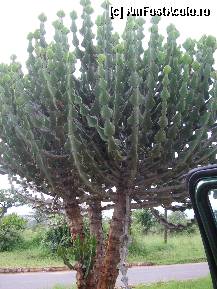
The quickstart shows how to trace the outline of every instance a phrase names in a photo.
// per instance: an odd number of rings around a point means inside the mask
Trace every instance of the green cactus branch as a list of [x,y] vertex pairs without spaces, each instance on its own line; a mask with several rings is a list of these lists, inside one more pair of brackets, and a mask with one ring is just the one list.
[[[117,197],[110,189],[113,185],[117,187],[125,181],[130,183],[132,194],[136,192],[135,187],[145,183],[148,189],[152,186],[166,184],[182,175],[187,170],[196,164],[215,163],[216,145],[208,139],[207,131],[213,138],[216,134],[216,121],[217,103],[216,74],[213,55],[217,46],[215,38],[211,36],[203,36],[198,40],[188,38],[183,44],[178,44],[179,33],[173,24],[168,27],[166,40],[159,32],[160,17],[152,17],[149,33],[145,35],[144,30],[145,19],[134,17],[128,17],[123,35],[114,32],[109,14],[109,2],[105,1],[102,6],[104,12],[96,18],[97,34],[94,35],[93,9],[89,0],[82,0],[82,23],[80,32],[77,27],[77,14],[74,10],[70,14],[71,22],[69,30],[65,25],[65,14],[62,10],[57,13],[57,19],[53,22],[54,32],[53,41],[48,41],[45,27],[46,17],[43,13],[39,17],[39,28],[28,36],[28,46],[27,73],[23,72],[21,66],[14,55],[11,59],[11,64],[0,64],[0,137],[3,143],[1,147],[2,153],[0,160],[1,169],[21,176],[20,182],[33,185],[37,190],[46,191],[50,194],[66,194],[85,198],[85,191],[90,193],[91,197],[97,194],[103,198],[108,187],[111,201]],[[14,159],[18,159],[19,163],[13,164]],[[144,41],[148,44],[145,48]]]

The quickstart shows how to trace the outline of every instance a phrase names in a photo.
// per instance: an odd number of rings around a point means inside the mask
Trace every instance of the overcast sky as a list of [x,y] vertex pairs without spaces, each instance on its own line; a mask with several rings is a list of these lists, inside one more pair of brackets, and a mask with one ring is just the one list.
[[[9,62],[10,55],[14,54],[18,55],[18,59],[21,63],[25,64],[27,56],[26,50],[27,46],[27,42],[26,37],[28,33],[33,31],[38,28],[39,22],[37,18],[40,13],[43,12],[47,15],[48,19],[47,26],[47,33],[50,40],[53,32],[51,23],[56,19],[56,12],[61,9],[68,15],[72,10],[76,10],[79,14],[81,13],[80,0],[18,0],[20,1],[10,0],[5,1],[1,0],[0,13],[0,62]],[[161,8],[165,6],[167,8],[184,8],[188,7],[196,9],[210,9],[211,13],[211,16],[195,17],[188,16],[184,17],[180,16],[174,17],[162,17],[160,28],[160,32],[165,35],[165,28],[171,23],[175,24],[181,35],[179,42],[183,42],[185,38],[190,37],[198,39],[204,34],[210,34],[217,37],[217,1],[211,0],[194,0],[188,1],[184,0],[180,1],[176,0],[170,1],[159,1],[125,0],[110,0],[112,7],[120,9],[122,5],[125,10],[130,7],[139,8],[147,7],[154,8]],[[123,31],[125,20],[113,19],[114,29],[119,32]],[[100,7],[102,1],[97,0],[92,1],[95,12],[93,18],[102,11]],[[5,177],[0,177],[0,188],[4,188],[8,185]],[[69,17],[66,17],[66,24],[70,25]],[[147,17],[146,30],[148,27],[149,17]]]
[[[26,51],[27,44],[26,37],[29,32],[38,28],[38,23],[37,16],[43,11],[48,17],[47,27],[48,25],[48,36],[52,35],[51,23],[56,17],[56,12],[62,8],[68,16],[73,9],[81,13],[81,8],[78,0],[21,0],[17,1],[13,0],[8,0],[6,1],[1,1],[0,18],[0,37],[1,45],[0,62],[8,62],[10,55],[15,53],[20,61],[25,62],[26,56],[27,56]],[[163,1],[120,0],[111,0],[112,6],[119,9],[122,5],[125,9],[131,7],[142,8],[147,5],[151,8],[160,8],[164,6],[168,8],[183,8],[188,7],[197,9],[204,8],[208,8],[211,12],[211,16],[196,17],[184,17],[180,16],[176,17],[162,17],[161,26],[161,32],[165,31],[165,27],[171,23],[174,23],[181,34],[180,40],[190,37],[198,38],[205,34],[211,34],[217,37],[217,2],[213,0],[195,0],[187,1],[183,0]],[[116,19],[113,22],[116,31],[122,31],[124,26],[124,20]],[[101,1],[97,0],[92,1],[95,12],[93,17],[102,12],[100,7]],[[67,23],[70,18],[66,18]]]

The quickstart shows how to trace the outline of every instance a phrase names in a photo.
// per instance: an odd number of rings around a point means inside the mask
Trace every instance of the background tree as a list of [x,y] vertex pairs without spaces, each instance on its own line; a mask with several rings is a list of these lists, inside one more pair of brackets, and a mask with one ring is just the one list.
[[[10,65],[0,64],[0,97],[1,101],[0,114],[0,169],[2,173],[8,173],[11,180],[21,184],[24,188],[48,194],[55,198],[62,198],[73,241],[84,247],[83,215],[82,210],[86,205],[90,222],[90,232],[97,240],[95,256],[88,267],[83,265],[84,258],[79,259],[76,266],[78,289],[92,288],[103,289],[114,288],[119,270],[124,274],[122,279],[127,289],[126,267],[124,263],[127,251],[129,221],[130,209],[139,207],[151,208],[162,204],[166,209],[173,208],[173,202],[181,202],[183,207],[189,206],[189,198],[184,182],[187,171],[195,166],[216,162],[216,127],[217,85],[213,54],[216,49],[216,39],[211,36],[203,36],[199,41],[188,39],[181,46],[176,43],[179,33],[172,24],[167,29],[167,40],[158,31],[159,16],[152,18],[148,46],[144,49],[143,18],[127,18],[126,28],[122,36],[113,32],[112,23],[109,17],[109,4],[106,0],[102,5],[104,12],[96,19],[97,31],[96,38],[92,31],[93,23],[90,17],[93,11],[89,0],[81,0],[83,24],[78,34],[76,23],[77,16],[75,10],[71,14],[71,26],[69,31],[64,25],[64,11],[57,12],[58,19],[53,24],[55,31],[53,41],[47,44],[45,26],[46,17],[43,13],[39,16],[40,28],[28,36],[28,47],[27,74],[23,73],[21,65],[16,61],[16,57],[12,56]],[[103,240],[102,219],[102,210],[112,207],[114,211],[107,240]],[[68,41],[68,33],[72,34],[72,48]],[[102,202],[111,202],[111,205],[102,206]],[[80,67],[78,74],[77,63]]]
[[187,218],[187,214],[185,212],[175,211],[177,212],[173,212],[168,215],[168,221],[172,223],[178,225],[176,224],[181,224],[186,225],[188,221]]
[[34,209],[34,211],[31,216],[32,216],[32,217],[38,226],[39,223],[40,224],[46,224],[48,221],[48,213],[47,215],[44,211],[37,208],[38,209]]
[[0,192],[0,220],[3,218],[8,211],[9,208],[16,207],[24,205],[24,198],[19,194],[15,191],[10,190],[12,189],[1,189]]
[[135,210],[132,215],[132,219],[136,219],[134,220],[141,225],[144,233],[148,233],[151,228],[156,222],[156,220],[153,215],[149,209],[138,209],[140,210]]
[[[164,243],[166,244],[168,240],[168,232],[167,225],[165,225],[164,230]],[[166,221],[167,223],[168,221],[168,212],[166,208],[164,210],[164,217]]]

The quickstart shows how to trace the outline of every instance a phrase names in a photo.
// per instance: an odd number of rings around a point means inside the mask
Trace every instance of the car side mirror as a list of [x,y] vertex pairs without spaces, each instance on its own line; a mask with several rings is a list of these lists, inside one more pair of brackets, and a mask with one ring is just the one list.
[[203,242],[209,266],[214,289],[217,289],[217,165],[211,165],[213,166],[201,167],[193,170],[189,172],[187,179],[187,183],[188,189],[192,204],[198,224],[201,235]]

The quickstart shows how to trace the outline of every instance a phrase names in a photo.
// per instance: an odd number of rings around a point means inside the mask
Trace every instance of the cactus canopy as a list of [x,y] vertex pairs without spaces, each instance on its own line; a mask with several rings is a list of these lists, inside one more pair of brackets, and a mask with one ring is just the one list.
[[[96,18],[97,34],[92,33],[93,24],[91,17],[93,11],[89,0],[81,2],[83,9],[83,24],[79,32],[76,25],[77,15],[75,11],[70,13],[71,25],[69,29],[64,26],[65,13],[61,11],[57,12],[58,19],[53,22],[55,33],[52,42],[48,43],[46,39],[45,23],[47,19],[44,14],[39,15],[40,26],[38,30],[28,35],[28,50],[29,56],[26,64],[28,72],[24,75],[20,63],[16,61],[16,56],[12,56],[10,65],[0,64],[0,92],[1,104],[0,108],[1,168],[2,173],[8,173],[24,185],[34,188],[38,191],[60,196],[73,193],[71,186],[79,187],[75,195],[83,202],[88,191],[88,198],[98,195],[103,200],[113,200],[115,193],[104,190],[119,186],[123,180],[130,188],[131,194],[149,203],[157,203],[158,196],[145,192],[152,187],[167,186],[177,181],[189,168],[206,163],[215,162],[216,148],[215,142],[216,128],[217,88],[213,54],[217,46],[215,38],[211,36],[204,36],[198,41],[189,38],[181,45],[176,44],[179,33],[173,25],[168,26],[166,41],[158,31],[159,17],[152,17],[149,39],[143,33],[144,19],[128,17],[123,36],[113,32],[112,22],[109,17],[108,2],[103,3],[104,13]],[[164,195],[168,202],[174,201],[171,191],[159,195],[164,203]],[[72,34],[72,44],[68,39],[68,34]],[[147,50],[143,48],[144,42],[148,42]]]

